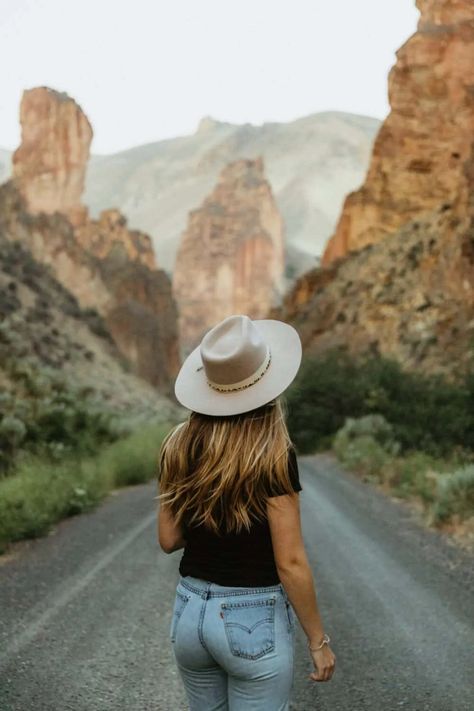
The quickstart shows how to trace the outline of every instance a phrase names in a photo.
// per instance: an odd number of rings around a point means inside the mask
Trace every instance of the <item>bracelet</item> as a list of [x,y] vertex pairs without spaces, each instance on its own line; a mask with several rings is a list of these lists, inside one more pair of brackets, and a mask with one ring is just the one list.
[[330,640],[330,636],[325,633],[324,632],[323,640],[320,645],[320,646],[316,648],[312,648],[310,645],[310,641],[308,639],[308,647],[310,650],[311,651],[316,651],[322,648],[324,644],[328,644]]

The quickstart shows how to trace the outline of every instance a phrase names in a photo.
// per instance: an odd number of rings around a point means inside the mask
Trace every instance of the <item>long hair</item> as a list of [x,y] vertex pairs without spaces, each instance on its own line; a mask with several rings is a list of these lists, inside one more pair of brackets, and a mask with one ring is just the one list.
[[253,520],[261,520],[266,517],[266,499],[270,493],[292,493],[288,467],[288,453],[292,444],[286,425],[287,403],[277,398],[262,406],[246,413],[228,416],[209,416],[192,411],[187,420],[174,427],[166,436],[160,447],[158,481],[160,494],[156,497],[168,507],[177,523],[185,521],[189,524],[202,525],[219,535],[224,527],[227,532],[249,529]]

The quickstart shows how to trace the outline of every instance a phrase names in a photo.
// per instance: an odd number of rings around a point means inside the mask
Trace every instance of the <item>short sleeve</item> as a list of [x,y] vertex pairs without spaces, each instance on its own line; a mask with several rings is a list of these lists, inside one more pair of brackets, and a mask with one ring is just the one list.
[[[291,446],[288,453],[288,464],[289,476],[292,486],[292,487],[295,492],[300,492],[302,488],[300,481],[296,454],[295,450],[293,446]],[[276,496],[282,495],[287,492],[275,491],[269,494],[269,498]]]
[[296,453],[294,447],[291,447],[289,453],[289,473],[293,488],[296,493],[302,490],[302,486],[300,482],[298,465],[297,460]]

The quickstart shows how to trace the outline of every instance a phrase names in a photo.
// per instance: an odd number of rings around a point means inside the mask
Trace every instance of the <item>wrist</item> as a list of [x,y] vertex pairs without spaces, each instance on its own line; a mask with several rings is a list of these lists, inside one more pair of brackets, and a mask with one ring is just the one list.
[[323,633],[317,637],[313,636],[307,638],[307,647],[313,651],[323,648],[324,645],[329,643],[330,639],[329,635],[327,633]]

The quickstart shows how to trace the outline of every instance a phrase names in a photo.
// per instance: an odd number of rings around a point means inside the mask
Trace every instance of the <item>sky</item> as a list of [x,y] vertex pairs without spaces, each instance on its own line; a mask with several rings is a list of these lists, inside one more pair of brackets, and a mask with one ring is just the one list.
[[80,104],[94,127],[93,154],[104,154],[167,138],[194,133],[201,118],[207,116],[222,121],[260,125],[267,121],[285,122],[320,111],[337,110],[383,118],[388,114],[387,75],[398,49],[415,30],[419,14],[411,0],[0,0],[0,147],[14,149],[20,141],[19,106],[23,89],[44,85],[69,94]]

